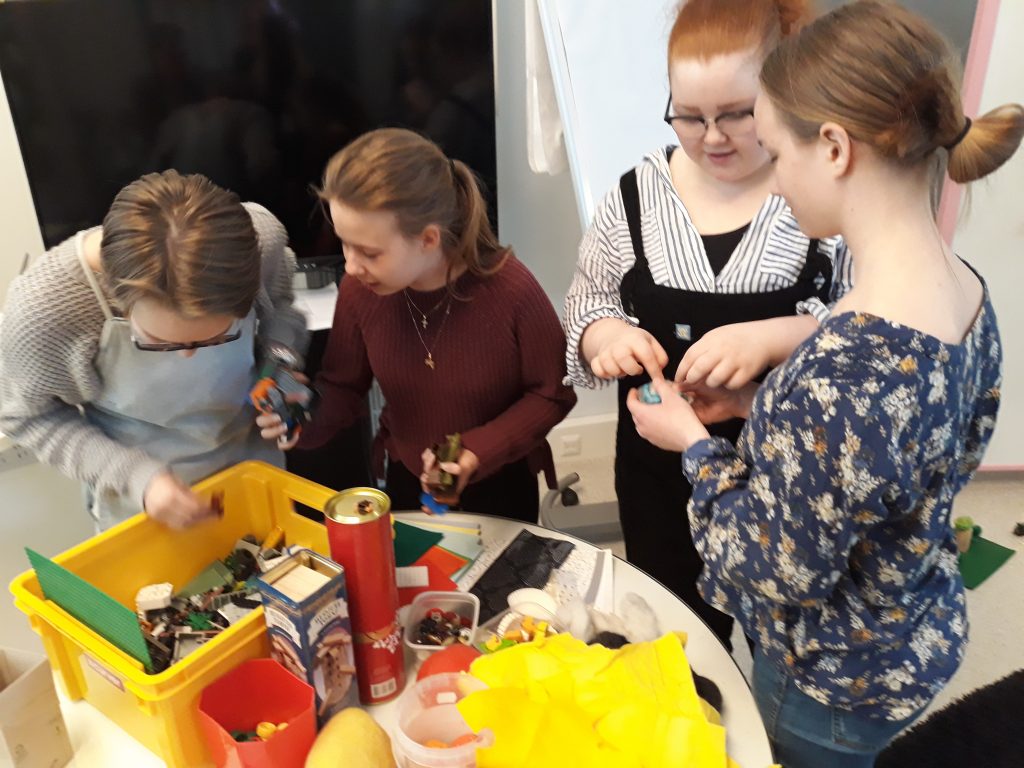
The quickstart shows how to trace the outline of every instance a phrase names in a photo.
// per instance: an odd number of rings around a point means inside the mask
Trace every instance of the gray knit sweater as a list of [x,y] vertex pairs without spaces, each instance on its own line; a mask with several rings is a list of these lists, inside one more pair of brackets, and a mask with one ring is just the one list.
[[[35,453],[39,460],[94,487],[99,492],[107,491],[141,500],[149,480],[165,465],[140,449],[122,446],[87,421],[78,407],[95,399],[102,390],[102,382],[94,365],[105,317],[79,263],[73,236],[42,255],[10,287],[0,328],[0,431]],[[262,284],[255,307],[259,323],[258,342],[262,349],[271,339],[302,353],[306,342],[305,317],[293,306],[292,277],[295,265],[284,227],[270,212],[257,204],[245,203],[258,235],[262,257]]]

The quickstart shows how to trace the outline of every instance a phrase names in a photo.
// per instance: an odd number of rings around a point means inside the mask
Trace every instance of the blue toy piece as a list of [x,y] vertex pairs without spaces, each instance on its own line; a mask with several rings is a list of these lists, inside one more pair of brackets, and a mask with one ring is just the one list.
[[653,387],[652,382],[648,382],[641,386],[638,392],[638,396],[641,401],[647,404],[659,404],[662,402],[660,397]]
[[430,494],[425,491],[421,493],[420,498],[421,505],[427,509],[431,514],[444,515],[449,509],[448,505],[439,502]]

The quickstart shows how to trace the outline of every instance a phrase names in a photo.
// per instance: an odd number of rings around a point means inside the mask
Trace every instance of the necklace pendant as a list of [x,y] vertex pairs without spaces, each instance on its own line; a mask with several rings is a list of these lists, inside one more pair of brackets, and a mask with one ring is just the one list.
[[426,317],[425,317],[421,320],[421,324],[424,330],[428,327],[428,321]]
[[432,357],[432,354],[428,353],[427,357],[423,360],[425,365],[432,370],[435,368],[435,363]]

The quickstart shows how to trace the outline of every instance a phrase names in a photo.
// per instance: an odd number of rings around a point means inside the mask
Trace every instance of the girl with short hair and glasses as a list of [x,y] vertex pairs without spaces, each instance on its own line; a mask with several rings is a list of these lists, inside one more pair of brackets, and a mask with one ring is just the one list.
[[[691,383],[740,387],[778,363],[828,315],[828,304],[843,294],[847,277],[846,249],[838,238],[811,239],[802,233],[784,199],[772,193],[773,169],[755,134],[753,114],[761,62],[780,40],[793,33],[808,17],[807,3],[799,0],[690,0],[679,8],[668,42],[669,99],[664,118],[675,131],[680,144],[652,152],[605,197],[581,243],[577,267],[565,304],[568,382],[591,387],[617,378],[619,410],[615,466],[615,484],[628,560],[663,582],[698,613],[728,648],[733,620],[704,602],[695,585],[703,564],[692,543],[685,512],[692,488],[679,471],[680,454],[655,448],[638,435],[626,406],[627,392],[653,379],[674,378]],[[712,427],[718,435],[735,441],[743,422],[737,419]]]
[[[788,199],[801,226],[812,237],[838,232],[851,244],[855,286],[835,304],[831,317],[759,386],[692,392],[690,404],[667,382],[658,383],[662,404],[628,403],[641,435],[666,449],[684,451],[683,470],[695,487],[688,515],[697,547],[706,562],[701,594],[739,618],[755,642],[752,688],[779,762],[789,768],[869,768],[889,741],[920,715],[958,668],[966,648],[968,621],[951,516],[954,498],[976,472],[995,427],[1000,400],[1002,351],[995,313],[985,281],[943,241],[934,213],[932,192],[946,175],[959,184],[981,179],[1011,159],[1024,137],[1024,106],[1007,104],[971,121],[962,108],[959,65],[948,43],[926,21],[894,3],[865,0],[842,6],[782,43],[763,63],[756,130],[775,165],[777,189]],[[715,437],[702,425],[732,414],[749,419],[737,445]],[[977,765],[990,764],[980,743]]]
[[100,530],[144,510],[150,517],[176,529],[209,519],[216,511],[186,485],[236,462],[256,458],[282,465],[280,452],[260,438],[247,397],[261,357],[271,353],[298,359],[306,345],[305,317],[291,304],[294,262],[283,226],[267,210],[216,186],[205,177],[168,171],[143,176],[120,190],[100,226],[81,231],[43,254],[11,285],[0,331],[0,430],[44,461],[85,484],[89,509]]
[[[455,492],[463,509],[535,522],[539,511],[537,469],[554,470],[545,436],[576,404],[572,389],[564,385],[564,337],[556,313],[538,282],[508,247],[499,244],[488,221],[485,203],[473,172],[460,161],[449,159],[436,144],[408,130],[382,129],[365,134],[334,155],[328,163],[319,194],[327,206],[345,256],[345,278],[341,281],[335,316],[316,387],[322,398],[314,421],[305,428],[298,443],[299,449],[321,447],[354,421],[374,377],[378,381],[385,401],[374,451],[376,475],[382,478],[387,455],[386,488],[394,509],[420,509],[425,474],[434,461],[430,448],[456,432],[461,435],[462,451],[454,463],[442,467],[458,477]],[[261,416],[264,437],[277,438],[285,432],[278,416]]]

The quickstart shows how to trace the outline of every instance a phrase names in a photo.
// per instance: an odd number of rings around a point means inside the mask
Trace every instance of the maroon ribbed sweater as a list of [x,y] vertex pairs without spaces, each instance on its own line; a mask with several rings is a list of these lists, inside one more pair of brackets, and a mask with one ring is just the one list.
[[[380,298],[355,279],[343,278],[322,369],[314,384],[323,396],[313,422],[304,429],[298,448],[317,448],[353,422],[373,378],[378,380],[386,402],[374,454],[379,463],[384,451],[415,474],[421,473],[423,449],[442,441],[447,433],[461,432],[464,445],[480,458],[480,467],[473,479],[480,479],[538,449],[550,429],[565,417],[577,400],[572,389],[563,385],[565,336],[554,309],[534,276],[512,255],[496,274],[484,279],[466,273],[457,280],[456,289],[468,301],[452,300],[450,316],[439,334],[445,306],[428,316],[429,328],[420,331],[436,362],[433,371],[424,365],[425,352],[402,292]],[[409,292],[419,309],[428,311],[444,298],[444,288],[431,292]]]

